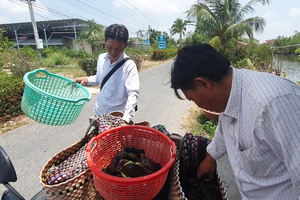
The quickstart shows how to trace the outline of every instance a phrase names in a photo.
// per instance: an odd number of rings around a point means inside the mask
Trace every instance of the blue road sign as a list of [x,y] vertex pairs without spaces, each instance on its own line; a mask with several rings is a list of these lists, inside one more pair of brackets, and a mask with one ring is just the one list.
[[166,49],[166,36],[165,35],[162,35],[158,36],[158,49]]
[[144,40],[144,45],[150,45],[150,40]]

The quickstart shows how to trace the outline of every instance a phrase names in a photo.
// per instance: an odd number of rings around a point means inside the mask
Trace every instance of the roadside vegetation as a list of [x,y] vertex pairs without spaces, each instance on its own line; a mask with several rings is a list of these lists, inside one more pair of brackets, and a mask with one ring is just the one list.
[[[177,19],[172,26],[172,34],[178,33],[181,37],[180,29],[184,35],[186,29],[182,28],[182,24],[195,26],[195,31],[187,34],[187,38],[183,41],[183,45],[202,43],[208,43],[229,58],[233,66],[239,68],[245,68],[262,71],[271,72],[276,70],[272,64],[272,55],[277,54],[300,55],[300,47],[295,45],[300,43],[300,32],[296,32],[292,37],[283,37],[279,36],[276,40],[260,44],[253,36],[255,32],[262,32],[266,24],[266,20],[259,16],[247,18],[244,16],[247,16],[255,11],[255,6],[267,5],[272,1],[264,0],[250,0],[243,5],[239,1],[233,0],[224,1],[218,0],[213,1],[207,0],[203,0],[193,4],[187,12],[187,19]],[[190,111],[190,115],[185,121],[184,126],[186,130],[195,134],[200,134],[210,138],[213,137],[217,124],[217,120],[208,120],[205,116],[200,108],[194,106]],[[289,46],[289,48],[281,48],[281,46]]]
[[[233,66],[240,68],[245,68],[263,71],[272,72],[274,69],[272,65],[272,54],[277,53],[300,55],[300,48],[294,44],[300,44],[300,32],[295,32],[294,36],[286,38],[279,36],[274,42],[261,44],[253,37],[254,32],[262,31],[266,24],[266,22],[261,16],[246,18],[246,16],[255,10],[255,6],[259,6],[269,4],[270,0],[249,0],[244,6],[235,0],[221,1],[223,0],[204,0],[198,1],[192,5],[186,13],[186,19],[176,19],[171,27],[170,33],[158,31],[150,27],[148,30],[141,30],[137,31],[136,37],[129,38],[129,45],[125,52],[136,62],[139,71],[149,68],[155,63],[157,64],[175,57],[179,47],[191,44],[208,43],[229,58]],[[71,78],[82,76],[95,74],[98,55],[105,51],[104,44],[104,27],[91,20],[88,22],[89,28],[81,31],[78,37],[78,46],[85,43],[91,45],[93,52],[89,53],[84,50],[77,50],[64,48],[52,47],[42,49],[39,56],[34,48],[27,46],[22,47],[19,51],[14,47],[14,43],[3,36],[4,30],[0,30],[0,79],[1,83],[0,96],[0,126],[23,114],[20,107],[24,84],[22,78],[26,72],[39,68],[43,68],[51,72]],[[187,124],[188,130],[194,133],[208,134],[211,138],[217,125],[217,121],[211,121],[206,119],[200,109],[196,109],[194,119]],[[167,42],[167,48],[162,50],[158,48],[157,36],[165,34]],[[195,32],[186,32],[186,26],[195,26]],[[179,39],[175,42],[174,35],[179,35]],[[150,45],[144,45],[145,40],[150,42]],[[289,46],[289,48],[282,49],[281,46]]]
[[189,110],[189,115],[185,117],[182,124],[182,128],[187,132],[190,132],[194,134],[192,135],[199,135],[212,139],[213,137],[218,124],[218,120],[211,120],[206,117],[202,109],[200,108],[195,104],[193,104],[191,108]]

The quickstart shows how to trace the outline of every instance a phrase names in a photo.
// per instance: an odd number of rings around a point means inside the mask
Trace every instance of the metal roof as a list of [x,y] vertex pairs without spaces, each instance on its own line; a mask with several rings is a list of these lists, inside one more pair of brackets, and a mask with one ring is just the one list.
[[[88,28],[88,24],[87,21],[79,19],[63,19],[61,20],[37,21],[36,23],[37,25],[38,32],[43,32],[43,29],[46,29],[47,32],[68,33],[72,32],[73,34],[74,32],[74,24],[76,28],[76,32],[80,31],[80,30]],[[18,23],[0,24],[0,28],[5,29],[7,33],[4,33],[4,35],[9,37],[10,38],[14,38],[15,36],[14,30],[16,30],[18,35],[18,36],[33,35],[33,31],[32,22],[22,22]]]

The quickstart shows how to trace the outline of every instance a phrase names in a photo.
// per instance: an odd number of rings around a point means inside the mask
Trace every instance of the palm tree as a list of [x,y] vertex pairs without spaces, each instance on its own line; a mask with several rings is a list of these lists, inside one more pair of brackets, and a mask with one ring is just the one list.
[[197,4],[193,4],[187,12],[187,17],[190,19],[195,19],[196,23],[196,31],[197,31],[209,36],[211,39],[216,37],[219,39],[221,46],[221,53],[225,53],[226,46],[231,39],[234,38],[238,39],[240,37],[244,34],[247,34],[250,39],[253,39],[253,29],[256,31],[263,31],[265,24],[265,20],[258,16],[249,18],[245,18],[246,15],[254,11],[254,7],[253,7],[256,3],[260,3],[264,5],[270,3],[270,0],[250,0],[246,5],[242,6],[238,0],[198,0]]
[[180,44],[180,48],[182,45],[182,35],[185,35],[186,27],[191,21],[187,20],[183,20],[179,18],[178,19],[177,18],[171,28],[171,34],[174,35],[178,33],[179,34]]
[[92,46],[92,47],[97,49],[97,48],[101,49],[102,48],[102,44],[104,41],[104,28],[103,26],[98,24],[93,20],[88,20],[87,25],[88,23],[88,29],[85,29],[81,30],[78,38],[79,38],[78,40],[82,42],[86,42]]

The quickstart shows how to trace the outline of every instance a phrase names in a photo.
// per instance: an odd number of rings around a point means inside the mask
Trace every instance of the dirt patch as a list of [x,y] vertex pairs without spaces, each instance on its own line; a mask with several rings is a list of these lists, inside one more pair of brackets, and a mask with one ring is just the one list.
[[15,117],[10,120],[10,121],[3,123],[0,124],[0,135],[4,134],[9,131],[17,128],[30,123],[34,122],[34,121],[25,115],[20,115],[22,116]]
[[150,68],[155,67],[170,61],[171,59],[167,60],[161,61],[154,61],[146,60],[142,62],[142,66],[140,72]]
[[192,131],[191,129],[191,125],[196,122],[197,122],[197,117],[201,114],[201,110],[199,108],[196,104],[193,104],[189,110],[189,115],[184,118],[182,126],[186,132],[190,132]]
[[207,138],[211,138],[201,127],[200,123],[197,121],[198,117],[202,114],[203,111],[195,104],[193,104],[189,110],[189,114],[183,119],[182,127],[185,131],[186,132],[191,132],[195,135],[200,135]]

